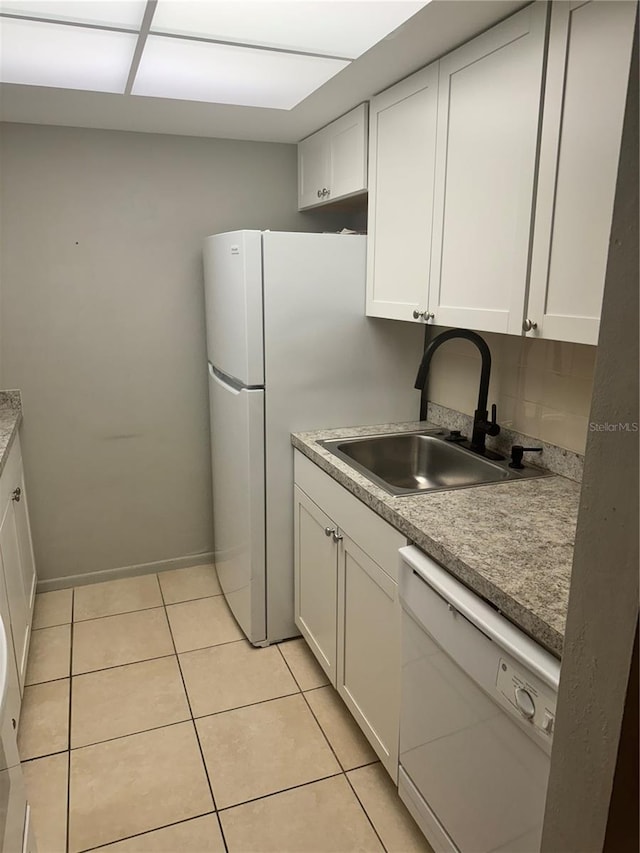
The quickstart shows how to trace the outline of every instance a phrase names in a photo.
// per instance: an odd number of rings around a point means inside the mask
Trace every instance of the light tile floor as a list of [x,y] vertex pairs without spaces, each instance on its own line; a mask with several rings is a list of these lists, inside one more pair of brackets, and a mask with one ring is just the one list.
[[19,732],[19,745],[40,853],[80,853],[91,849],[114,853],[320,853],[411,853],[431,850],[397,796],[395,786],[301,638],[257,650],[245,640],[228,610],[211,565],[38,594]]

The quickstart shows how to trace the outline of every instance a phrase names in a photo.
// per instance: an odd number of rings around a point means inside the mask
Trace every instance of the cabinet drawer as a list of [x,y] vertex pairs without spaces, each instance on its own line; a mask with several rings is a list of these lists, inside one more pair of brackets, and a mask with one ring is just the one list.
[[363,548],[367,553],[393,580],[397,581],[399,564],[398,549],[406,544],[406,538],[296,449],[294,456],[295,483],[301,489],[332,518],[339,521],[340,529]]

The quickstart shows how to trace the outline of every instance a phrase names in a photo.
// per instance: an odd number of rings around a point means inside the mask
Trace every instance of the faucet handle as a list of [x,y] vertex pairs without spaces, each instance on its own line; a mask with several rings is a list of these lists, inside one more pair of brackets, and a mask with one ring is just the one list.
[[500,427],[497,423],[497,407],[495,403],[491,407],[491,419],[488,423],[487,435],[495,436],[500,433]]

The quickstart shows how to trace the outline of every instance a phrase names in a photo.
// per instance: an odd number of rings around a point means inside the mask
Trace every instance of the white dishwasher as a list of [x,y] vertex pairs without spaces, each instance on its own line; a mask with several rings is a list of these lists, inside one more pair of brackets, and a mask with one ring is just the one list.
[[400,599],[402,604],[402,680],[399,794],[437,853],[539,853],[560,670],[560,662],[413,545],[401,549]]

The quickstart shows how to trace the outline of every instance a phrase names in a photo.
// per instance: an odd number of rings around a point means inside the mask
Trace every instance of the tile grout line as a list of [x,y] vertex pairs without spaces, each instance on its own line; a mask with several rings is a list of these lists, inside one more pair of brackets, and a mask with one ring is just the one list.
[[[345,777],[347,782],[364,813],[381,845],[384,852],[389,853],[388,849],[384,843],[382,838],[378,832],[376,827],[364,804],[361,800],[356,790],[348,776],[345,772]],[[354,768],[354,770],[360,769],[362,768]],[[366,766],[373,766],[371,765],[363,765]]]
[[230,853],[219,816],[214,792],[198,731],[193,714],[191,702],[176,646],[167,609],[161,584],[158,577],[158,582],[160,589],[161,598],[163,602],[165,615],[180,675],[191,718],[193,729],[200,754],[201,759],[211,796],[214,810],[216,814],[225,850],[226,853]]
[[[309,710],[320,729],[342,771],[340,775],[344,776],[347,784],[352,791],[366,818],[371,826],[383,849],[387,853],[387,849],[375,827],[372,820],[349,779],[347,773],[365,766],[371,766],[380,761],[365,764],[347,771],[344,767],[332,745],[320,722],[307,699],[305,690],[301,690],[301,694]],[[311,688],[308,692],[321,689],[328,686],[335,691],[338,696],[337,692],[331,683],[315,688]],[[281,655],[295,680],[295,676],[284,655],[279,649]]]
[[[121,663],[82,672],[75,673],[73,677],[79,677],[105,671],[133,665],[140,663],[144,663],[165,658],[169,658],[178,655],[184,655],[212,648],[216,648],[220,646],[224,646],[243,641],[242,638],[212,645],[200,647],[179,652],[175,652],[175,643],[174,645],[174,652],[167,654]],[[63,680],[70,676],[64,676],[26,684],[25,687],[29,687]],[[54,627],[65,627],[68,622],[63,625]],[[166,609],[158,607],[152,609]],[[83,620],[86,621],[96,621],[94,620]],[[47,629],[37,629],[41,631]],[[110,617],[101,617],[105,619]],[[79,625],[84,623],[75,623]]]
[[[156,579],[159,585],[161,598],[163,602],[162,607],[164,611],[173,649],[173,654],[159,656],[155,658],[127,663],[103,668],[103,670],[94,670],[74,676],[72,672],[73,660],[73,643],[75,622],[74,618],[75,598],[75,590],[72,590],[72,616],[70,632],[70,670],[69,679],[70,683],[69,694],[69,726],[67,743],[68,763],[67,804],[66,848],[68,853],[70,846],[70,819],[71,751],[72,697],[72,691],[73,679],[82,675],[87,675],[97,672],[148,662],[148,660],[157,660],[172,657],[176,659],[190,715],[190,721],[192,722],[212,799],[214,811],[186,818],[167,825],[166,827],[178,825],[203,817],[209,814],[216,814],[218,824],[226,851],[229,850],[222,825],[220,812],[236,808],[289,791],[308,786],[327,779],[336,778],[341,775],[345,776],[350,789],[353,793],[371,825],[375,835],[382,845],[382,849],[386,851],[386,848],[365,808],[357,794],[347,775],[348,771],[344,768],[323,727],[313,710],[305,694],[329,685],[320,685],[307,691],[303,690],[286,658],[280,648],[280,644],[276,644],[280,655],[297,688],[296,692],[253,703],[208,714],[195,718],[180,661],[180,654],[188,654],[210,648],[215,648],[219,645],[228,645],[245,640],[236,640],[179,653],[177,651],[166,604],[159,579],[156,573]],[[250,707],[270,701],[274,701],[296,695],[298,693],[302,694],[305,704],[319,728],[338,764],[339,772],[328,775],[286,788],[218,809],[216,803],[212,785],[196,725],[196,720],[241,708]],[[105,741],[97,741],[96,745],[149,731],[153,731],[186,722],[188,720],[181,720],[164,726],[156,726],[151,729],[145,729],[139,732],[134,732],[114,738],[110,738]],[[145,830],[126,838],[133,838],[142,836],[166,826]],[[377,762],[370,762],[349,770],[356,770]],[[153,609],[161,609],[157,608],[143,608],[139,611],[127,611],[133,613]],[[190,599],[190,601],[200,600],[204,598],[213,598],[217,596],[202,596],[201,599]],[[48,682],[38,682],[41,683],[49,683],[64,679],[52,679]],[[95,744],[87,744],[76,749],[85,748]],[[108,842],[117,843],[125,838]],[[87,848],[87,851],[98,849],[95,847]],[[189,602],[175,602],[175,604],[187,603]],[[84,621],[95,621],[93,620],[80,620]]]
[[167,824],[161,826],[153,829],[147,830],[120,838],[114,841],[107,842],[107,845],[102,844],[88,848],[84,848],[78,853],[90,853],[95,850],[100,850],[106,846],[109,847],[116,844],[133,839],[142,837],[149,834],[200,819],[204,817],[217,815],[215,811],[208,811],[182,820]]
[[[174,653],[148,658],[144,658],[139,660],[131,661],[127,663],[116,664],[98,669],[75,673],[71,676],[76,678],[94,674],[133,665],[140,663],[145,663],[166,658],[174,657]],[[43,684],[49,684],[58,681],[65,680],[68,676],[64,676],[63,678],[47,679],[49,680],[34,683],[24,686],[35,686]]]
[[192,721],[192,718],[187,718],[175,721],[161,725],[148,728],[112,737],[77,746],[70,749],[72,753],[80,750],[87,749],[131,737],[134,737],[166,728],[185,724]]
[[66,816],[66,851],[69,853],[70,845],[70,828],[71,784],[71,743],[72,709],[73,675],[73,649],[74,627],[75,589],[72,587],[71,600],[71,615],[70,638],[69,663],[69,695],[68,726],[67,743],[68,747],[67,768],[67,793]]
[[248,805],[257,802],[281,795],[281,794],[296,790],[300,788],[307,787],[329,779],[336,779],[344,774],[342,770],[339,772],[321,776],[321,777],[304,782],[258,796],[249,799],[241,802],[222,807],[217,810],[218,814]]
[[[158,604],[136,608],[137,609],[125,610],[101,615],[93,616],[75,620],[77,624],[81,623],[93,621],[136,613],[186,604],[196,601],[202,600],[206,598],[216,598],[222,596],[222,593],[202,596],[174,602],[165,603],[162,595],[162,591],[160,586],[160,594],[162,598],[162,604]],[[42,628],[33,630],[44,630]],[[48,627],[58,627],[56,626],[45,626]]]
[[298,688],[299,692],[301,693],[303,692],[302,688],[299,683],[292,668],[280,648],[281,643],[276,643],[276,646],[280,655],[284,662]]

